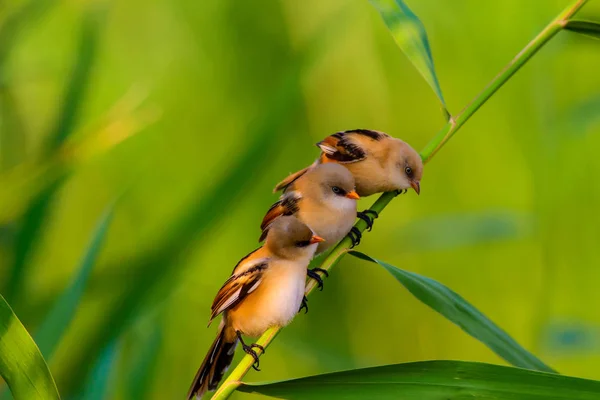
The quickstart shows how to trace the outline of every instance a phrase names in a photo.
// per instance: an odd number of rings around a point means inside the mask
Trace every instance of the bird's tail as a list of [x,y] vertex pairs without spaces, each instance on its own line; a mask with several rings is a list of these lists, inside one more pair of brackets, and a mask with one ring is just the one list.
[[199,400],[206,392],[215,390],[233,360],[235,350],[238,340],[234,331],[222,322],[221,323],[217,337],[211,346],[194,379],[187,396],[188,400],[194,399]]

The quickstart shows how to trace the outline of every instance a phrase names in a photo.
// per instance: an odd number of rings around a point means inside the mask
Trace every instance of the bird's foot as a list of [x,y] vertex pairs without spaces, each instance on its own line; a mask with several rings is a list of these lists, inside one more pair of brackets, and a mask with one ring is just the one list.
[[260,371],[259,366],[259,357],[257,353],[254,349],[255,348],[259,349],[264,355],[265,351],[264,346],[254,343],[248,345],[244,342],[241,334],[238,330],[236,333],[239,340],[241,344],[243,350],[248,354],[253,357],[254,361],[252,368],[256,370],[256,371]]
[[395,195],[396,196],[407,193],[408,189],[402,189],[394,191]]
[[357,217],[360,219],[364,220],[367,224],[367,231],[371,231],[373,226],[374,220],[379,217],[379,213],[373,210],[368,209],[366,210],[361,212],[357,212]]
[[307,269],[307,274],[310,278],[314,279],[317,283],[319,290],[323,290],[323,280],[319,274],[318,272],[322,272],[327,278],[329,276],[327,271],[323,269],[319,268],[314,268],[312,269]]
[[360,243],[362,236],[362,234],[358,228],[354,227],[353,226],[348,234],[348,236],[351,238],[352,242],[351,248],[353,248]]
[[300,308],[299,307],[298,313],[299,313],[304,309],[305,311],[305,315],[308,311],[308,300],[306,296],[303,296],[303,297]]

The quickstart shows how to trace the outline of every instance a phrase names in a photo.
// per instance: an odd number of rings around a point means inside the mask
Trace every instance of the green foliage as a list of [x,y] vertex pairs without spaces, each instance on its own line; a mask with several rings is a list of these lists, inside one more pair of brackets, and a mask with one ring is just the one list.
[[[235,262],[255,245],[256,218],[275,197],[266,195],[276,180],[312,161],[317,153],[312,143],[335,130],[359,127],[382,129],[418,147],[437,125],[417,94],[419,86],[402,78],[403,64],[381,72],[382,51],[367,40],[375,27],[360,11],[360,3],[315,2],[300,9],[287,2],[240,3],[236,1],[123,4],[105,15],[103,7],[58,2],[49,18],[39,18],[56,1],[42,0],[0,4],[0,273],[5,293],[27,326],[39,326],[36,337],[43,355],[49,356],[63,396],[70,398],[176,398],[186,389],[212,333],[204,329],[202,311]],[[592,286],[594,257],[561,216],[592,222],[595,217],[581,205],[563,214],[568,192],[595,205],[593,179],[568,175],[560,181],[546,171],[530,175],[526,172],[541,159],[527,138],[542,134],[525,92],[539,92],[535,78],[568,104],[577,104],[569,130],[590,153],[589,157],[557,155],[574,161],[562,170],[582,174],[578,159],[586,159],[588,170],[594,170],[594,134],[598,117],[596,100],[589,96],[596,83],[592,49],[543,65],[543,72],[504,89],[510,101],[498,99],[462,144],[445,153],[444,168],[427,167],[423,196],[401,197],[401,207],[386,209],[387,236],[384,223],[361,246],[386,259],[405,257],[412,266],[456,265],[446,283],[474,283],[476,274],[503,274],[493,291],[506,293],[497,307],[515,307],[515,317],[505,328],[563,372],[592,375],[593,353],[573,365],[536,346],[538,338],[523,335],[543,325],[534,321],[520,331],[523,319],[532,314],[542,322],[551,316],[552,302],[539,300],[529,281],[541,279],[545,291],[553,281],[577,290],[556,300],[561,302],[586,292],[585,283]],[[281,337],[282,345],[262,366],[265,379],[325,371],[328,365],[345,367],[444,355],[456,346],[452,335],[419,336],[432,326],[428,316],[411,325],[409,307],[377,310],[368,301],[382,283],[347,274],[329,283],[320,301],[311,299],[311,313]],[[453,78],[444,82],[445,94],[477,93],[503,59],[508,59],[553,9],[549,3],[530,11],[518,4],[468,6],[418,5],[422,21],[441,24],[443,35],[431,36],[437,63]],[[597,397],[597,383],[513,369],[454,362],[433,362],[343,372],[343,380],[392,368],[392,376],[414,377],[414,384],[402,386],[407,398],[453,398],[548,393],[575,397],[574,384]],[[461,297],[436,281],[387,265],[383,265],[414,294],[515,365],[550,370]],[[438,96],[449,118],[433,63],[432,50],[422,22],[402,1],[373,0],[396,42]],[[421,154],[426,161],[554,35],[564,28],[595,36],[596,23],[565,20],[573,14],[562,13],[471,103],[443,127]],[[114,118],[126,108],[116,99],[133,83],[149,87],[148,101],[164,111],[162,120],[143,137],[83,165],[79,140],[102,139],[116,145],[115,132],[141,130],[137,120]],[[135,186],[125,200],[103,265],[94,266],[113,210],[102,216],[73,281],[50,308],[57,285],[82,247],[71,245],[82,223],[95,220],[97,207],[133,181]],[[2,335],[0,363],[29,367],[22,375],[11,369],[7,379],[12,388],[32,372],[32,384],[51,377],[39,352],[8,342],[14,335]],[[365,398],[390,389],[390,384],[369,385],[368,394],[347,383],[334,388],[282,383],[240,390],[299,390],[294,396],[330,398],[345,394]],[[533,228],[540,219],[553,226],[548,231],[571,237],[549,250]],[[579,182],[582,192],[552,190],[551,199],[536,190],[540,179],[556,185]],[[483,11],[487,17],[510,12],[516,23],[489,30],[481,24]],[[381,330],[394,328],[401,320],[402,328],[391,343],[382,341],[353,346]],[[561,258],[548,255],[563,247],[569,261],[567,276],[555,275]],[[347,238],[324,262],[328,268],[340,261],[350,243]],[[585,84],[565,79],[559,71],[577,65]],[[149,315],[152,322],[143,336],[130,335],[135,324]],[[381,212],[395,196],[385,193],[372,208]],[[490,360],[489,352],[467,348],[470,359]],[[237,370],[236,380],[243,378],[253,360],[245,357]],[[344,354],[327,346],[344,334]],[[268,344],[279,330],[272,330],[258,342]],[[79,31],[76,45],[60,42]],[[314,314],[327,314],[326,322],[316,326]],[[491,301],[486,296],[468,297],[476,304]],[[427,379],[447,382],[446,386],[426,386]],[[487,244],[485,257],[477,254],[476,244]],[[511,210],[499,216],[491,211],[499,207]],[[301,351],[284,352],[301,341]],[[590,247],[595,247],[594,232],[588,232]],[[570,314],[586,311],[575,303]],[[123,338],[142,338],[133,346]],[[34,369],[32,354],[41,360]],[[490,40],[497,44],[488,56]],[[547,106],[550,115],[559,107]]]
[[79,266],[77,275],[69,287],[65,290],[46,316],[35,335],[36,341],[39,348],[46,358],[50,358],[60,340],[69,326],[80,303],[92,270],[95,264],[101,249],[110,222],[112,218],[114,208],[114,204],[110,204],[98,221],[97,226],[92,235],[91,240],[83,256]]
[[508,367],[477,363],[456,361],[426,361],[412,363],[382,366],[338,372],[278,382],[260,384],[242,384],[238,390],[283,399],[325,399],[342,398],[347,400],[373,398],[384,400],[392,399],[423,400],[487,399],[508,400],[540,400],[544,399],[565,400],[587,400],[597,399],[600,395],[600,382]]
[[54,380],[40,351],[27,331],[4,298],[0,295],[0,375],[4,378],[16,400],[30,400],[34,399],[47,400],[60,399]]
[[105,399],[110,390],[110,379],[113,372],[118,357],[119,347],[116,342],[111,342],[101,353],[91,372],[86,385],[83,389],[81,397],[82,400],[101,400]]
[[381,265],[418,299],[454,323],[466,332],[483,343],[505,360],[518,367],[549,372],[555,372],[522,347],[504,331],[458,294],[442,284],[430,278],[419,275],[415,273],[403,270],[373,258],[357,251],[350,251],[349,254],[364,260]]
[[595,22],[591,21],[575,20],[569,20],[565,25],[565,29],[597,39],[600,39],[600,23]]
[[442,105],[446,118],[450,119],[450,113],[447,109],[440,85],[436,74],[430,46],[426,31],[424,26],[420,20],[408,7],[403,0],[370,0],[373,5],[377,8],[397,44],[406,55],[436,94]]

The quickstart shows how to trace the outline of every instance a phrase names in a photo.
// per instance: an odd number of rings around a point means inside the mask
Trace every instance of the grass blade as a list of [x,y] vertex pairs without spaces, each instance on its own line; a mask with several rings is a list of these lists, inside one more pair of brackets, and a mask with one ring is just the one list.
[[17,400],[30,400],[34,399],[47,400],[60,399],[54,380],[40,351],[27,331],[4,298],[0,295],[0,374],[8,384],[13,396]]
[[510,367],[461,361],[427,361],[383,366],[338,372],[270,383],[242,384],[237,390],[244,392],[261,394],[282,399],[334,399],[357,400],[367,399],[390,400],[457,400],[470,399],[523,400],[573,400],[590,400],[600,398],[600,382]]
[[92,269],[98,256],[113,214],[114,204],[108,207],[100,218],[89,245],[85,252],[79,267],[79,271],[73,282],[64,292],[54,305],[39,328],[35,335],[41,352],[49,359],[52,355],[54,350],[74,316],[78,305],[83,294]]
[[597,39],[600,39],[600,23],[591,21],[577,20],[569,20],[564,27],[564,29],[584,35]]
[[113,341],[107,346],[101,354],[91,373],[82,395],[77,397],[83,400],[101,400],[105,399],[110,388],[109,384],[114,365],[119,356],[119,347],[115,341]]
[[72,70],[71,77],[67,85],[62,102],[62,107],[55,126],[53,130],[50,134],[47,151],[51,154],[61,146],[73,131],[76,125],[78,115],[89,83],[92,67],[96,57],[100,27],[100,19],[97,10],[88,11],[83,21],[81,36],[80,36],[76,59]]
[[162,331],[162,327],[157,321],[153,321],[153,324],[147,337],[142,337],[139,350],[130,358],[131,362],[128,366],[129,374],[127,386],[128,398],[133,399],[145,399],[150,397],[149,392],[151,388],[154,377],[155,368],[157,364],[163,338]]
[[447,108],[436,74],[432,55],[425,27],[419,19],[408,7],[403,0],[369,0],[379,12],[389,30],[397,44],[404,53],[433,90],[440,101],[447,120],[450,119],[450,114]]
[[403,270],[359,252],[350,250],[349,254],[361,259],[379,264],[389,272],[418,299],[458,326],[471,336],[480,341],[497,354],[508,362],[518,367],[547,372],[554,372],[552,369],[522,347],[504,331],[459,295],[444,285],[432,279],[407,271]]
[[26,275],[27,277],[28,257],[33,251],[40,238],[51,204],[59,187],[63,184],[63,179],[60,178],[51,182],[33,197],[20,221],[20,226],[17,233],[14,246],[14,259],[10,274],[6,288],[6,296],[9,301],[14,304],[21,291]]

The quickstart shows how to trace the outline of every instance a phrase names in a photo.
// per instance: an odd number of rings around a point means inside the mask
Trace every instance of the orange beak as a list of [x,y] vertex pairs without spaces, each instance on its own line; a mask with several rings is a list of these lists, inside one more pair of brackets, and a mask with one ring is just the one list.
[[316,235],[313,235],[309,241],[310,244],[312,244],[320,242],[324,242],[326,240]]
[[348,198],[357,200],[361,198],[360,197],[355,190],[352,191],[347,193],[347,194],[344,196]]
[[417,194],[418,196],[420,193],[420,182],[418,181],[411,181],[411,186],[415,191]]

